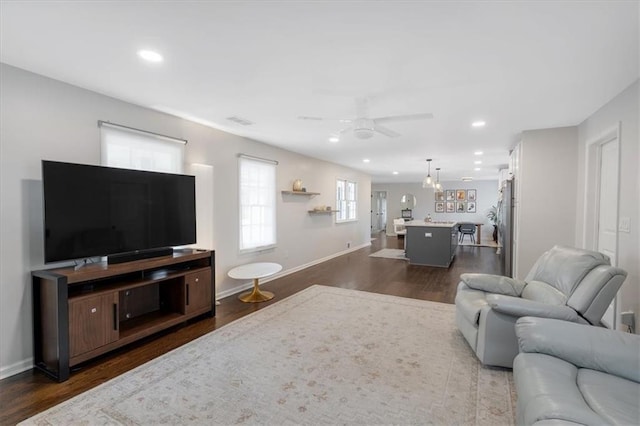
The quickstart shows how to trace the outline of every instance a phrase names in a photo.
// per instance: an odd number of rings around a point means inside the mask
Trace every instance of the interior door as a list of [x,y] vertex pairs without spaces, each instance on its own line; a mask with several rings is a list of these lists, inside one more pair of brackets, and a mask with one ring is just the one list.
[[[619,162],[619,146],[617,137],[600,145],[599,190],[598,189],[597,208],[598,219],[597,222],[597,250],[602,253],[610,257],[612,265],[617,265],[618,226]],[[607,310],[602,320],[605,325],[610,328],[615,328],[616,310],[615,299]]]
[[372,227],[372,232],[379,232],[386,229],[386,211],[387,207],[386,198],[387,194],[386,191],[376,191],[372,193],[373,200],[372,207]]

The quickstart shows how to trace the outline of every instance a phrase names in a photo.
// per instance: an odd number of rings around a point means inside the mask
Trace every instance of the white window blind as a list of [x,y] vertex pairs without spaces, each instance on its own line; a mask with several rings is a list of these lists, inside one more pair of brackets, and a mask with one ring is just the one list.
[[240,236],[239,245],[240,251],[253,251],[275,247],[276,241],[276,167],[277,163],[267,160],[256,159],[242,155],[239,159],[240,179]]
[[336,222],[344,222],[357,220],[357,184],[358,183],[342,179],[337,179],[336,196],[336,203],[338,211],[336,214]]
[[183,173],[185,141],[128,128],[103,122],[100,122],[101,136],[101,163],[106,166],[122,168],[135,169],[179,174]]

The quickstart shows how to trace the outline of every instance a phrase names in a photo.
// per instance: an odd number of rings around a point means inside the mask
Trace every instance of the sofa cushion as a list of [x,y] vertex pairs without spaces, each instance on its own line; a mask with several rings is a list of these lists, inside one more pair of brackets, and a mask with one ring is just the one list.
[[546,283],[534,280],[528,283],[524,289],[521,296],[524,299],[531,300],[550,305],[565,305],[568,297],[560,291]]
[[521,353],[516,356],[513,367],[515,384],[518,397],[518,413],[523,424],[530,425],[543,420],[554,419],[563,420],[588,425],[604,424],[604,420],[588,406],[576,384],[578,369],[572,364],[549,355],[533,353]]
[[635,382],[595,370],[585,369],[578,369],[577,384],[585,400],[589,406],[609,424],[640,425],[640,383]]
[[557,289],[567,297],[571,295],[578,284],[592,269],[599,265],[610,265],[609,257],[597,252],[569,247],[559,246],[555,246],[543,254],[536,263],[525,279],[528,283],[532,281],[540,281],[548,284]]

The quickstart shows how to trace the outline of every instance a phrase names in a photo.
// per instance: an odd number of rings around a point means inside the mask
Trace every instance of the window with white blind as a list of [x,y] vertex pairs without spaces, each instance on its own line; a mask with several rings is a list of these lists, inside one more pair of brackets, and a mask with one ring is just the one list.
[[357,220],[357,183],[347,180],[341,179],[337,179],[336,196],[336,204],[338,212],[336,214],[336,222],[345,222]]
[[245,156],[239,156],[239,170],[240,228],[239,251],[255,251],[275,247],[276,243],[276,168],[277,162]]
[[182,174],[184,166],[184,153],[186,141],[126,127],[104,122],[99,122],[101,133],[101,163],[106,166],[113,167],[171,173]]

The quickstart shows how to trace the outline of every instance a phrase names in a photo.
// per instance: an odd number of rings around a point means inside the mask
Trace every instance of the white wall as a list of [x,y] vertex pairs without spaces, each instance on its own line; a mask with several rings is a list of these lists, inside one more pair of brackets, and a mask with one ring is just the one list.
[[443,190],[468,189],[477,189],[476,213],[435,213],[435,194],[432,188],[423,189],[421,183],[374,183],[371,191],[387,191],[387,234],[393,234],[393,219],[401,216],[401,207],[400,200],[403,195],[409,193],[414,195],[417,201],[416,206],[413,210],[414,219],[425,219],[427,214],[431,214],[433,221],[465,221],[485,224],[482,229],[482,240],[491,239],[493,228],[486,216],[489,209],[497,204],[498,194],[498,180],[485,180],[468,182],[456,181],[442,181]]
[[[254,261],[273,261],[283,264],[285,273],[346,251],[348,241],[353,249],[370,244],[370,176],[350,169],[297,154],[128,103],[1,64],[0,75],[0,121],[2,125],[0,131],[0,194],[0,378],[30,367],[32,354],[32,319],[30,270],[43,268],[41,159],[92,164],[100,164],[100,153],[98,120],[104,120],[189,140],[186,153],[188,163],[201,163],[213,166],[213,247],[216,251],[216,278],[218,294],[229,294],[246,283],[227,278],[226,272],[234,266]],[[290,190],[293,180],[300,177],[309,191],[321,192],[320,196],[310,199],[303,197],[288,200],[278,193],[278,248],[261,253],[238,255],[238,192],[237,188],[238,152],[279,161],[277,172],[278,189]],[[335,224],[333,215],[308,215],[307,210],[318,204],[335,205],[335,177],[349,178],[359,183],[359,222]]]
[[523,131],[519,149],[520,153],[519,166],[516,170],[516,201],[515,206],[517,243],[514,248],[515,254],[514,273],[517,278],[523,279],[540,255],[555,245],[564,245],[573,246],[575,241],[575,231],[576,211],[575,196],[577,189],[577,126],[559,128]]
[[[593,193],[585,191],[593,191],[593,185],[588,186],[586,181],[587,151],[588,143],[596,139],[608,129],[620,123],[620,188],[619,217],[630,218],[630,232],[618,232],[618,266],[627,271],[628,275],[618,297],[618,312],[631,310],[635,312],[636,320],[636,330],[640,330],[640,213],[640,143],[639,122],[640,82],[636,82],[592,115],[579,125],[578,179],[577,204],[579,213],[585,211],[585,199],[594,197]],[[578,214],[576,225],[576,246],[588,247],[593,243],[589,240],[589,232],[585,236],[584,229],[593,225],[586,223],[584,214]]]

